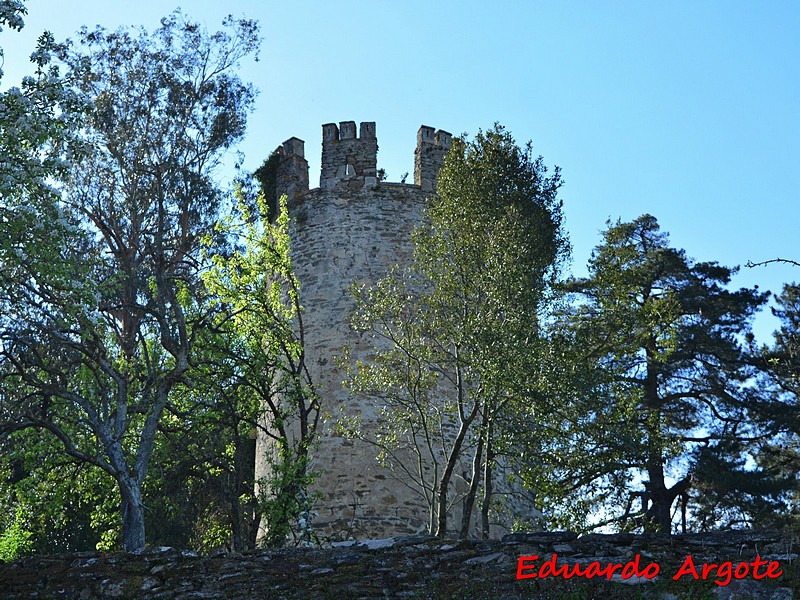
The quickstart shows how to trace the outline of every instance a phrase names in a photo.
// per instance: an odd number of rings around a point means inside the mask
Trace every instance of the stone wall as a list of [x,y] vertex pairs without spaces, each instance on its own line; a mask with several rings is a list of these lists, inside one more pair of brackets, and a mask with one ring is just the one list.
[[290,199],[309,191],[309,170],[308,163],[304,156],[304,141],[294,137],[286,141],[276,150],[280,157],[276,171],[276,182],[277,196],[287,195]]
[[320,189],[332,189],[341,179],[362,179],[368,186],[377,183],[377,155],[378,147],[375,126],[375,122],[361,122],[360,127],[360,136],[356,137],[356,126],[354,121],[340,122],[339,128],[334,123],[323,125],[322,158],[322,164],[320,182]]
[[[724,600],[742,599],[787,600],[799,597],[798,539],[786,533],[745,531],[674,536],[656,535],[577,535],[565,532],[518,533],[497,541],[443,541],[425,537],[394,538],[324,549],[298,549],[198,556],[194,553],[167,549],[135,555],[86,553],[32,558],[0,565],[0,597],[7,599],[40,599],[61,598],[86,600],[120,598],[173,600],[226,599],[230,600],[281,599],[369,599],[386,598],[463,600],[471,598],[498,599],[628,599],[655,598],[661,600],[693,599]],[[621,564],[638,561],[639,566],[658,564],[660,572],[654,577],[624,577],[619,569],[610,578],[555,575],[517,580],[519,565],[542,564],[556,555],[556,569],[590,568],[591,563]],[[747,575],[718,586],[716,566],[703,581],[688,574],[673,580],[689,556],[700,573],[703,564],[752,563],[757,555],[762,563],[776,562],[781,576],[754,578],[751,566]],[[757,575],[764,575],[767,567],[762,567]]]
[[426,530],[427,514],[422,502],[377,462],[375,448],[363,442],[335,435],[335,422],[342,417],[360,417],[366,427],[375,420],[376,408],[353,399],[343,385],[345,373],[336,363],[345,346],[350,347],[354,359],[370,360],[370,347],[349,327],[349,317],[355,304],[349,289],[353,283],[372,285],[385,275],[390,266],[407,258],[411,251],[410,232],[420,218],[425,196],[416,186],[397,184],[366,185],[361,179],[353,179],[333,189],[315,189],[290,201],[292,251],[296,273],[301,285],[307,366],[322,404],[322,432],[311,468],[319,476],[312,491],[322,496],[314,505],[318,514],[313,525],[320,535],[342,539],[420,533]]

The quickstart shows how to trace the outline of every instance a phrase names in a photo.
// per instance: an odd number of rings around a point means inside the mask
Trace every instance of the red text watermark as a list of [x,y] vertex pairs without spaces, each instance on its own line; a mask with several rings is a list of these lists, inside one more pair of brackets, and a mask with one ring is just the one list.
[[[519,556],[517,566],[516,579],[541,579],[549,577],[560,577],[566,579],[581,577],[588,579],[603,577],[611,581],[615,574],[622,580],[637,579],[652,579],[661,573],[660,564],[653,562],[643,562],[639,553],[632,560],[622,563],[592,561],[585,565],[579,563],[567,564],[558,564],[557,554],[553,553],[548,559],[541,561],[539,555]],[[696,580],[704,580],[713,579],[718,586],[726,586],[734,579],[743,579],[749,577],[757,580],[778,578],[783,574],[778,561],[761,559],[760,555],[750,562],[741,561],[735,564],[731,561],[716,563],[702,563],[696,565],[692,555],[688,555],[672,578],[674,580],[691,577]]]

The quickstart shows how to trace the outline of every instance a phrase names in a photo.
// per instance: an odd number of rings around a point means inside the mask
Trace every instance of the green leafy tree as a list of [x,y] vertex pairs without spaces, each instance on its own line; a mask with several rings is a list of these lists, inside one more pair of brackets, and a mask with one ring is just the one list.
[[[576,344],[597,370],[597,379],[590,386],[596,404],[574,430],[583,445],[591,447],[598,460],[588,469],[574,471],[572,480],[585,497],[594,493],[601,504],[612,498],[618,505],[604,508],[615,520],[624,522],[637,512],[648,529],[672,531],[672,507],[693,488],[701,489],[711,482],[703,475],[724,467],[732,485],[742,487],[733,476],[744,476],[743,454],[760,435],[755,417],[763,401],[757,388],[749,384],[757,373],[743,344],[749,333],[749,321],[768,296],[755,289],[726,290],[735,269],[690,260],[683,251],[670,247],[655,218],[647,214],[632,222],[611,224],[589,262],[589,277],[572,281],[570,287],[578,296],[569,324]],[[641,480],[646,490],[635,494],[642,499],[641,511],[631,511],[633,490]],[[625,495],[630,495],[623,514],[618,509]],[[676,483],[668,485],[670,475]]]
[[278,216],[273,219],[265,195],[258,196],[255,213],[249,207],[240,191],[238,206],[241,223],[227,222],[226,230],[234,233],[243,246],[230,253],[213,255],[211,268],[203,277],[217,312],[213,329],[206,340],[204,354],[201,358],[205,382],[200,388],[205,395],[211,389],[213,402],[207,407],[227,411],[222,421],[230,425],[237,448],[258,429],[272,440],[274,451],[266,457],[271,475],[260,483],[260,509],[264,522],[263,544],[279,547],[293,536],[302,536],[309,531],[310,496],[307,489],[314,476],[308,469],[320,418],[320,407],[305,360],[304,333],[299,284],[295,276],[290,255],[289,220],[285,199],[280,200]]
[[25,516],[22,508],[17,508],[12,522],[0,536],[0,560],[7,561],[17,558],[30,549],[31,543],[30,539],[32,535],[27,529],[24,524]]
[[[375,361],[355,365],[349,384],[355,393],[373,398],[384,408],[379,416],[377,436],[369,439],[379,447],[382,459],[426,500],[430,511],[430,531],[442,537],[447,533],[449,514],[456,499],[464,500],[460,535],[467,536],[479,492],[483,490],[480,529],[488,535],[490,506],[496,500],[497,466],[514,445],[508,422],[509,416],[521,410],[545,419],[549,409],[533,391],[537,385],[543,351],[541,319],[551,300],[551,286],[568,251],[557,193],[561,183],[558,168],[549,177],[542,158],[533,158],[530,144],[520,148],[500,125],[470,141],[456,140],[438,177],[437,196],[432,199],[423,223],[414,234],[414,257],[408,269],[397,269],[371,289],[356,289],[357,309],[352,320],[354,328],[368,333],[375,346]],[[463,465],[472,470],[465,478],[466,490],[459,499],[453,496],[453,485]]]
[[57,553],[109,547],[118,537],[119,510],[115,504],[113,487],[100,470],[93,466],[77,462],[64,454],[57,441],[32,428],[13,433],[0,444],[0,504],[3,513],[12,520],[4,523],[4,527],[24,529],[28,542],[25,547],[31,553]]
[[[130,552],[145,544],[143,488],[161,421],[179,386],[187,384],[197,335],[206,327],[205,292],[199,274],[202,267],[200,238],[213,228],[222,194],[212,175],[227,150],[242,137],[254,92],[233,74],[239,61],[258,47],[257,26],[249,20],[225,22],[231,32],[208,33],[176,12],[154,34],[81,30],[78,49],[61,45],[58,56],[69,69],[72,92],[92,107],[82,126],[82,141],[89,151],[70,166],[61,200],[43,207],[32,201],[27,213],[57,237],[58,246],[30,244],[21,252],[4,240],[0,287],[3,316],[0,333],[0,390],[5,434],[34,427],[55,437],[69,457],[95,466],[114,479],[121,500],[122,546]],[[8,221],[14,240],[20,239],[17,222]],[[29,198],[39,197],[39,191],[14,188]]]
[[[21,281],[32,287],[47,275],[59,285],[70,282],[59,267],[65,240],[71,232],[60,204],[56,184],[65,177],[70,162],[83,154],[84,146],[77,133],[87,108],[86,101],[70,86],[83,73],[77,70],[65,76],[54,62],[55,43],[52,34],[45,32],[39,38],[35,52],[31,56],[33,75],[24,77],[18,86],[12,86],[0,94],[0,196],[0,330],[15,324],[14,287]],[[15,553],[37,550],[37,533],[41,530],[38,515],[32,514],[31,507],[51,507],[47,496],[30,495],[31,488],[40,493],[48,477],[46,467],[41,469],[42,476],[34,487],[26,478],[33,464],[20,438],[0,439],[0,473],[0,504],[3,508],[0,518],[0,543],[4,558],[13,558]],[[2,0],[0,4],[0,28],[23,29],[24,3],[14,0]],[[8,417],[7,397],[0,385],[0,424]],[[0,350],[7,348],[7,340],[0,339]],[[50,476],[49,480],[55,487],[62,483]],[[62,537],[51,528],[52,539]],[[24,481],[19,490],[14,485]],[[48,468],[55,464],[45,460]]]

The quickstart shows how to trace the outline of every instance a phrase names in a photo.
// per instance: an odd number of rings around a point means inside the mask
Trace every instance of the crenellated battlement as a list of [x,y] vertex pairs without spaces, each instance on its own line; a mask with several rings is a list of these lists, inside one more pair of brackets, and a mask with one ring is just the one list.
[[[377,154],[378,148],[375,122],[361,122],[357,132],[355,121],[344,121],[337,124],[329,123],[322,126],[322,156],[320,180],[320,189],[329,190],[340,184],[347,184],[349,188],[372,187],[378,185],[377,170]],[[418,129],[414,169],[414,183],[426,192],[435,192],[438,172],[443,165],[445,157],[452,145],[452,135],[448,132],[423,125]],[[287,194],[290,198],[308,192],[308,164],[304,156],[304,142],[294,136],[283,143],[275,152],[281,157],[276,169],[277,196]]]
[[330,189],[334,187],[341,181],[359,179],[363,180],[363,185],[377,185],[377,153],[378,149],[375,122],[361,122],[359,136],[356,136],[356,124],[352,121],[343,121],[338,126],[333,123],[323,125],[322,158],[320,185],[321,189]]
[[452,135],[448,132],[441,130],[436,131],[431,127],[423,125],[418,131],[416,148],[415,152],[414,181],[424,191],[432,192],[436,190],[437,176],[444,163],[445,158],[452,145]]
[[292,136],[275,150],[280,157],[275,172],[276,197],[280,197],[285,193],[290,199],[309,190],[309,170],[308,163],[304,156],[304,141]]

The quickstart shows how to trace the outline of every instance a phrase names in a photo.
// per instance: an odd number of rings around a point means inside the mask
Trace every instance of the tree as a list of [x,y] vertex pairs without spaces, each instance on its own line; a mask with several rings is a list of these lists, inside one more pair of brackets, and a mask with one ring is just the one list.
[[[749,384],[757,373],[743,344],[749,333],[749,321],[769,295],[755,289],[725,290],[735,270],[712,263],[694,262],[682,251],[670,247],[655,218],[647,214],[630,223],[611,224],[589,262],[589,277],[572,281],[569,288],[578,295],[569,323],[577,343],[594,362],[600,376],[592,388],[597,401],[591,421],[582,425],[585,442],[595,445],[599,456],[608,461],[605,471],[575,480],[586,486],[617,486],[617,499],[643,479],[642,514],[646,528],[671,531],[673,506],[678,498],[687,498],[690,488],[703,486],[702,474],[712,472],[704,466],[713,458],[718,468],[742,472],[740,456],[760,434],[753,419],[763,401],[755,387]],[[626,520],[631,516],[631,501],[622,515],[617,510],[615,519]],[[666,481],[670,473],[677,481],[670,487]]]
[[[203,277],[218,312],[201,360],[207,381],[200,389],[213,391],[213,403],[205,402],[217,411],[227,407],[225,418],[235,437],[259,430],[274,442],[275,453],[268,457],[271,477],[260,482],[261,502],[265,523],[264,543],[271,546],[282,546],[292,534],[305,533],[311,528],[305,524],[310,506],[308,487],[314,478],[308,469],[320,418],[320,406],[305,360],[304,333],[299,287],[290,256],[289,221],[285,197],[280,198],[278,215],[273,218],[266,197],[261,193],[256,202],[256,213],[251,212],[240,190],[238,208],[242,224],[228,223],[245,246],[226,255],[215,254],[212,267]],[[235,512],[239,510],[234,498],[230,498]]]
[[[46,31],[40,37],[31,59],[35,67],[35,74],[24,78],[19,87],[15,86],[0,94],[0,169],[0,284],[19,276],[13,269],[26,269],[33,280],[40,277],[48,264],[57,263],[62,240],[69,231],[54,183],[65,176],[70,161],[81,156],[84,145],[76,134],[87,108],[86,101],[70,86],[85,73],[79,68],[67,76],[62,75],[58,66],[52,64],[56,46],[52,35]],[[24,4],[15,0],[1,0],[0,5],[0,31],[5,24],[18,31],[23,27]],[[12,314],[4,310],[0,315],[0,325],[7,324]]]
[[[750,415],[762,432],[760,439],[752,440],[747,449],[727,453],[732,457],[711,457],[697,463],[703,470],[703,493],[697,501],[701,508],[696,511],[705,523],[739,524],[743,522],[753,526],[770,527],[793,527],[797,523],[800,493],[797,477],[800,460],[798,406],[800,372],[800,290],[796,284],[786,284],[782,292],[776,296],[776,307],[772,308],[773,315],[779,319],[780,325],[770,346],[757,347],[755,340],[750,340],[753,364],[761,371],[754,384],[760,391],[759,403],[753,405]],[[734,464],[719,465],[726,462]]]
[[778,307],[772,310],[774,316],[779,319],[781,326],[774,334],[774,342],[771,348],[765,349],[764,353],[776,382],[779,386],[781,391],[797,398],[800,394],[800,288],[798,284],[793,283],[785,285],[781,294],[777,296]]
[[753,353],[759,358],[756,364],[761,368],[764,374],[758,384],[768,391],[770,400],[762,410],[759,418],[769,435],[759,446],[754,459],[760,467],[771,473],[773,486],[778,488],[773,494],[782,503],[781,510],[761,511],[758,523],[768,526],[796,527],[800,510],[800,484],[797,479],[797,473],[800,466],[800,421],[798,407],[800,400],[800,285],[789,282],[776,297],[777,306],[772,309],[773,315],[779,319],[780,327],[774,334],[773,343]]
[[[13,86],[0,95],[0,149],[4,158],[0,163],[0,220],[9,230],[3,233],[14,233],[11,225],[31,227],[31,233],[36,232],[37,221],[33,219],[26,220],[18,211],[22,205],[52,210],[53,187],[48,180],[62,176],[69,160],[79,153],[82,145],[74,134],[86,109],[85,101],[69,85],[83,73],[79,70],[64,78],[52,57],[56,47],[52,34],[45,32],[39,37],[36,50],[30,58],[35,68],[34,75],[25,77],[19,87]],[[27,13],[23,3],[17,0],[0,0],[0,32],[4,24],[16,31],[24,27],[23,15]],[[18,241],[15,236],[3,240],[1,248],[7,251],[11,244]]]
[[438,176],[437,196],[432,198],[423,223],[414,234],[414,257],[408,269],[396,269],[372,289],[355,289],[357,304],[352,326],[369,334],[375,346],[375,361],[354,367],[349,384],[354,392],[375,399],[383,409],[373,441],[380,448],[382,458],[399,473],[402,480],[422,495],[429,507],[431,532],[445,537],[449,512],[454,502],[451,489],[463,466],[469,465],[460,533],[466,537],[478,493],[482,487],[481,530],[488,535],[490,506],[496,497],[497,463],[514,441],[507,438],[506,416],[520,410],[546,415],[548,409],[532,392],[541,368],[536,359],[543,356],[540,319],[551,299],[551,286],[568,251],[557,193],[561,183],[558,168],[549,177],[542,158],[533,159],[530,144],[520,148],[500,125],[476,136],[474,141],[456,140]]
[[111,548],[118,537],[118,525],[119,512],[115,500],[114,489],[102,471],[91,465],[77,462],[60,452],[58,441],[33,429],[16,432],[3,440],[0,451],[0,504],[4,516],[0,528],[13,531],[15,527],[24,534],[28,542],[25,547],[28,553],[44,553],[48,554]]
[[[0,329],[13,324],[13,311],[7,310],[9,295],[8,282],[23,273],[35,281],[50,263],[58,264],[63,240],[68,230],[55,186],[65,176],[70,161],[82,155],[83,144],[76,134],[87,107],[84,99],[71,88],[72,82],[82,74],[78,71],[65,76],[52,61],[56,46],[52,35],[46,31],[39,38],[35,52],[31,56],[34,73],[0,94],[0,193]],[[33,532],[38,525],[28,510],[41,489],[17,489],[13,484],[19,482],[32,462],[29,455],[19,445],[19,439],[0,440],[0,469],[5,485],[0,486],[0,499],[5,517],[0,519],[0,526],[6,530],[0,537],[0,553],[12,559],[17,551],[36,548]],[[26,10],[22,1],[2,0],[0,4],[0,31],[4,26],[21,31]],[[5,416],[2,387],[0,388],[0,422]],[[51,527],[51,539],[61,537]],[[38,464],[54,465],[45,459]],[[0,351],[4,347],[0,338]],[[49,480],[58,485],[54,477]]]
[[[3,412],[2,434],[35,427],[56,437],[67,455],[98,467],[114,479],[121,498],[122,538],[125,551],[140,549],[145,541],[142,491],[160,423],[179,385],[190,385],[190,365],[198,335],[207,325],[201,272],[201,237],[212,229],[223,194],[212,177],[225,152],[243,135],[254,92],[232,73],[241,59],[258,48],[257,25],[251,21],[225,21],[229,31],[210,35],[178,12],[165,19],[155,33],[83,29],[79,35],[80,49],[62,45],[58,54],[73,76],[73,91],[92,106],[82,126],[87,155],[71,166],[61,201],[48,213],[33,202],[31,217],[57,233],[57,249],[47,245],[48,257],[34,244],[22,252],[5,252],[0,273],[0,302],[4,315],[0,337],[0,396]],[[35,199],[39,190],[21,190],[22,195]]]

